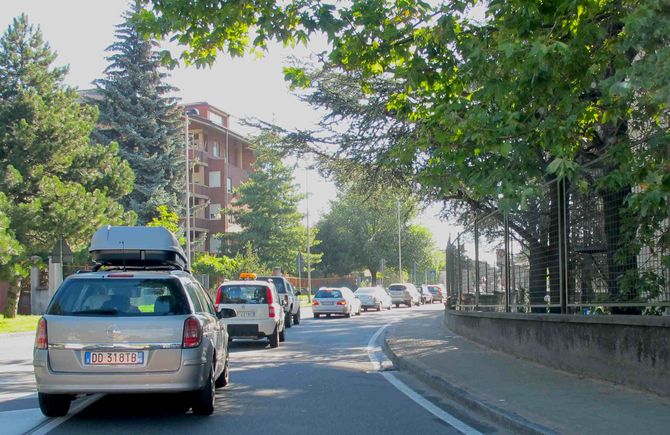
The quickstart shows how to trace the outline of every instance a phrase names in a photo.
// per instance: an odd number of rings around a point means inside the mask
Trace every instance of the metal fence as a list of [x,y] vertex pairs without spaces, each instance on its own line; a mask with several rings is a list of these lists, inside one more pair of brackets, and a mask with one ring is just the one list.
[[[456,309],[481,311],[604,314],[670,314],[670,272],[667,262],[668,248],[647,239],[643,241],[637,237],[636,227],[639,217],[627,215],[626,199],[633,189],[612,190],[597,187],[596,179],[602,175],[592,168],[571,185],[566,181],[554,181],[541,187],[540,194],[525,203],[523,209],[509,212],[496,211],[474,218],[447,248],[447,286]],[[668,219],[664,219],[659,234],[668,229]]]

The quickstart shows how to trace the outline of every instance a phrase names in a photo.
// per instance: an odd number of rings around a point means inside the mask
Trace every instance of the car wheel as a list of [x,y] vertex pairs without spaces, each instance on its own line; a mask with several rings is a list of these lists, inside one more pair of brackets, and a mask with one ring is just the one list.
[[195,392],[192,405],[192,410],[195,415],[210,415],[214,412],[215,392],[215,384],[213,367],[210,367],[208,378],[203,388]]
[[392,308],[392,304],[390,304],[387,306],[387,310],[391,310]]
[[399,303],[395,303],[395,307],[398,308],[399,308]]
[[301,310],[299,306],[298,312],[293,316],[293,322],[295,325],[299,325],[300,323],[301,314]]
[[369,309],[365,308],[363,310],[364,312],[368,312],[366,311]]
[[413,305],[413,301],[411,300],[404,303],[406,304],[406,305],[411,308]]
[[284,327],[279,333],[279,340],[280,342],[284,342],[286,339],[286,332]]
[[286,314],[285,317],[285,327],[287,328],[291,328],[292,324],[292,317],[290,309]]
[[381,301],[378,305],[376,310],[379,311],[383,310],[382,309],[382,304]]
[[66,415],[70,408],[72,396],[65,394],[56,394],[38,393],[38,400],[40,409],[43,414],[48,417],[57,417]]
[[351,316],[351,312],[347,312],[344,316],[347,318],[350,318]]
[[229,382],[229,361],[228,356],[225,360],[224,365],[224,369],[215,382],[215,388],[221,388],[226,386]]
[[313,314],[313,317],[316,319],[320,318],[320,314]]
[[272,334],[269,338],[270,346],[272,348],[277,348],[279,345],[279,334],[278,325],[277,325],[274,330]]

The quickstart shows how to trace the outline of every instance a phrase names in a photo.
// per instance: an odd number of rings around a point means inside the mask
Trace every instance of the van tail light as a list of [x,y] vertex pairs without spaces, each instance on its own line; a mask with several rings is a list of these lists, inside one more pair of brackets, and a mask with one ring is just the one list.
[[345,300],[341,300],[337,302],[337,305],[345,306],[347,305],[347,301]]
[[271,289],[269,287],[266,289],[267,295],[267,299],[269,315],[269,318],[275,318],[276,315],[275,310],[273,296]]
[[313,306],[317,306],[320,305],[318,301],[314,300],[312,303]]
[[42,317],[38,323],[36,336],[35,347],[37,349],[47,349],[48,345],[47,328],[47,324],[46,319]]
[[215,303],[217,305],[219,305],[221,302],[223,290],[223,287],[219,287],[217,291],[217,293]]
[[183,339],[182,348],[194,348],[199,346],[201,342],[202,338],[202,327],[199,320],[195,316],[191,316],[185,320],[184,324]]

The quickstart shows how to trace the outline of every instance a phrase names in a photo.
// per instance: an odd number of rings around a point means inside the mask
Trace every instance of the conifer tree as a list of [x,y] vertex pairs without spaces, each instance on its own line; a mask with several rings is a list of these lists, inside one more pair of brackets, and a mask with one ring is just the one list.
[[184,185],[183,168],[183,142],[179,109],[176,98],[171,96],[177,89],[165,83],[168,74],[162,71],[158,54],[154,49],[157,44],[154,40],[144,39],[131,22],[131,17],[139,8],[137,1],[124,15],[124,22],[117,26],[115,42],[106,49],[112,54],[107,58],[109,64],[104,73],[105,77],[94,82],[101,96],[95,100],[100,110],[100,117],[93,138],[105,144],[114,141],[119,143],[122,157],[129,162],[135,173],[135,189],[122,201],[127,209],[134,210],[138,215],[138,223],[145,224],[155,217],[158,206],[165,205],[173,212],[181,212],[181,193]]
[[84,248],[94,230],[106,224],[131,223],[134,219],[132,213],[126,214],[117,200],[132,190],[133,174],[128,164],[119,158],[117,145],[102,146],[91,143],[90,138],[97,115],[95,107],[81,105],[76,92],[62,83],[68,68],[51,66],[57,57],[44,40],[40,30],[30,25],[26,15],[16,17],[0,39],[0,246],[3,251],[0,260],[0,278],[9,281],[10,288],[5,318],[16,315],[21,277],[26,274],[27,258],[50,251],[58,239],[64,237],[75,250]]

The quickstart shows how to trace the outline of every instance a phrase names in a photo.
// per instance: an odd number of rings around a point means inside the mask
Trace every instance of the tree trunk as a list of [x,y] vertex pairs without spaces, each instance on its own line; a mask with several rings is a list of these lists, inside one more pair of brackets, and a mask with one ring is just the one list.
[[376,286],[377,284],[377,270],[370,268],[368,268],[371,274],[371,284],[372,286]]
[[18,307],[21,290],[21,278],[9,280],[9,285],[7,297],[7,303],[4,311],[4,315],[5,319],[11,318],[15,318],[17,314]]

